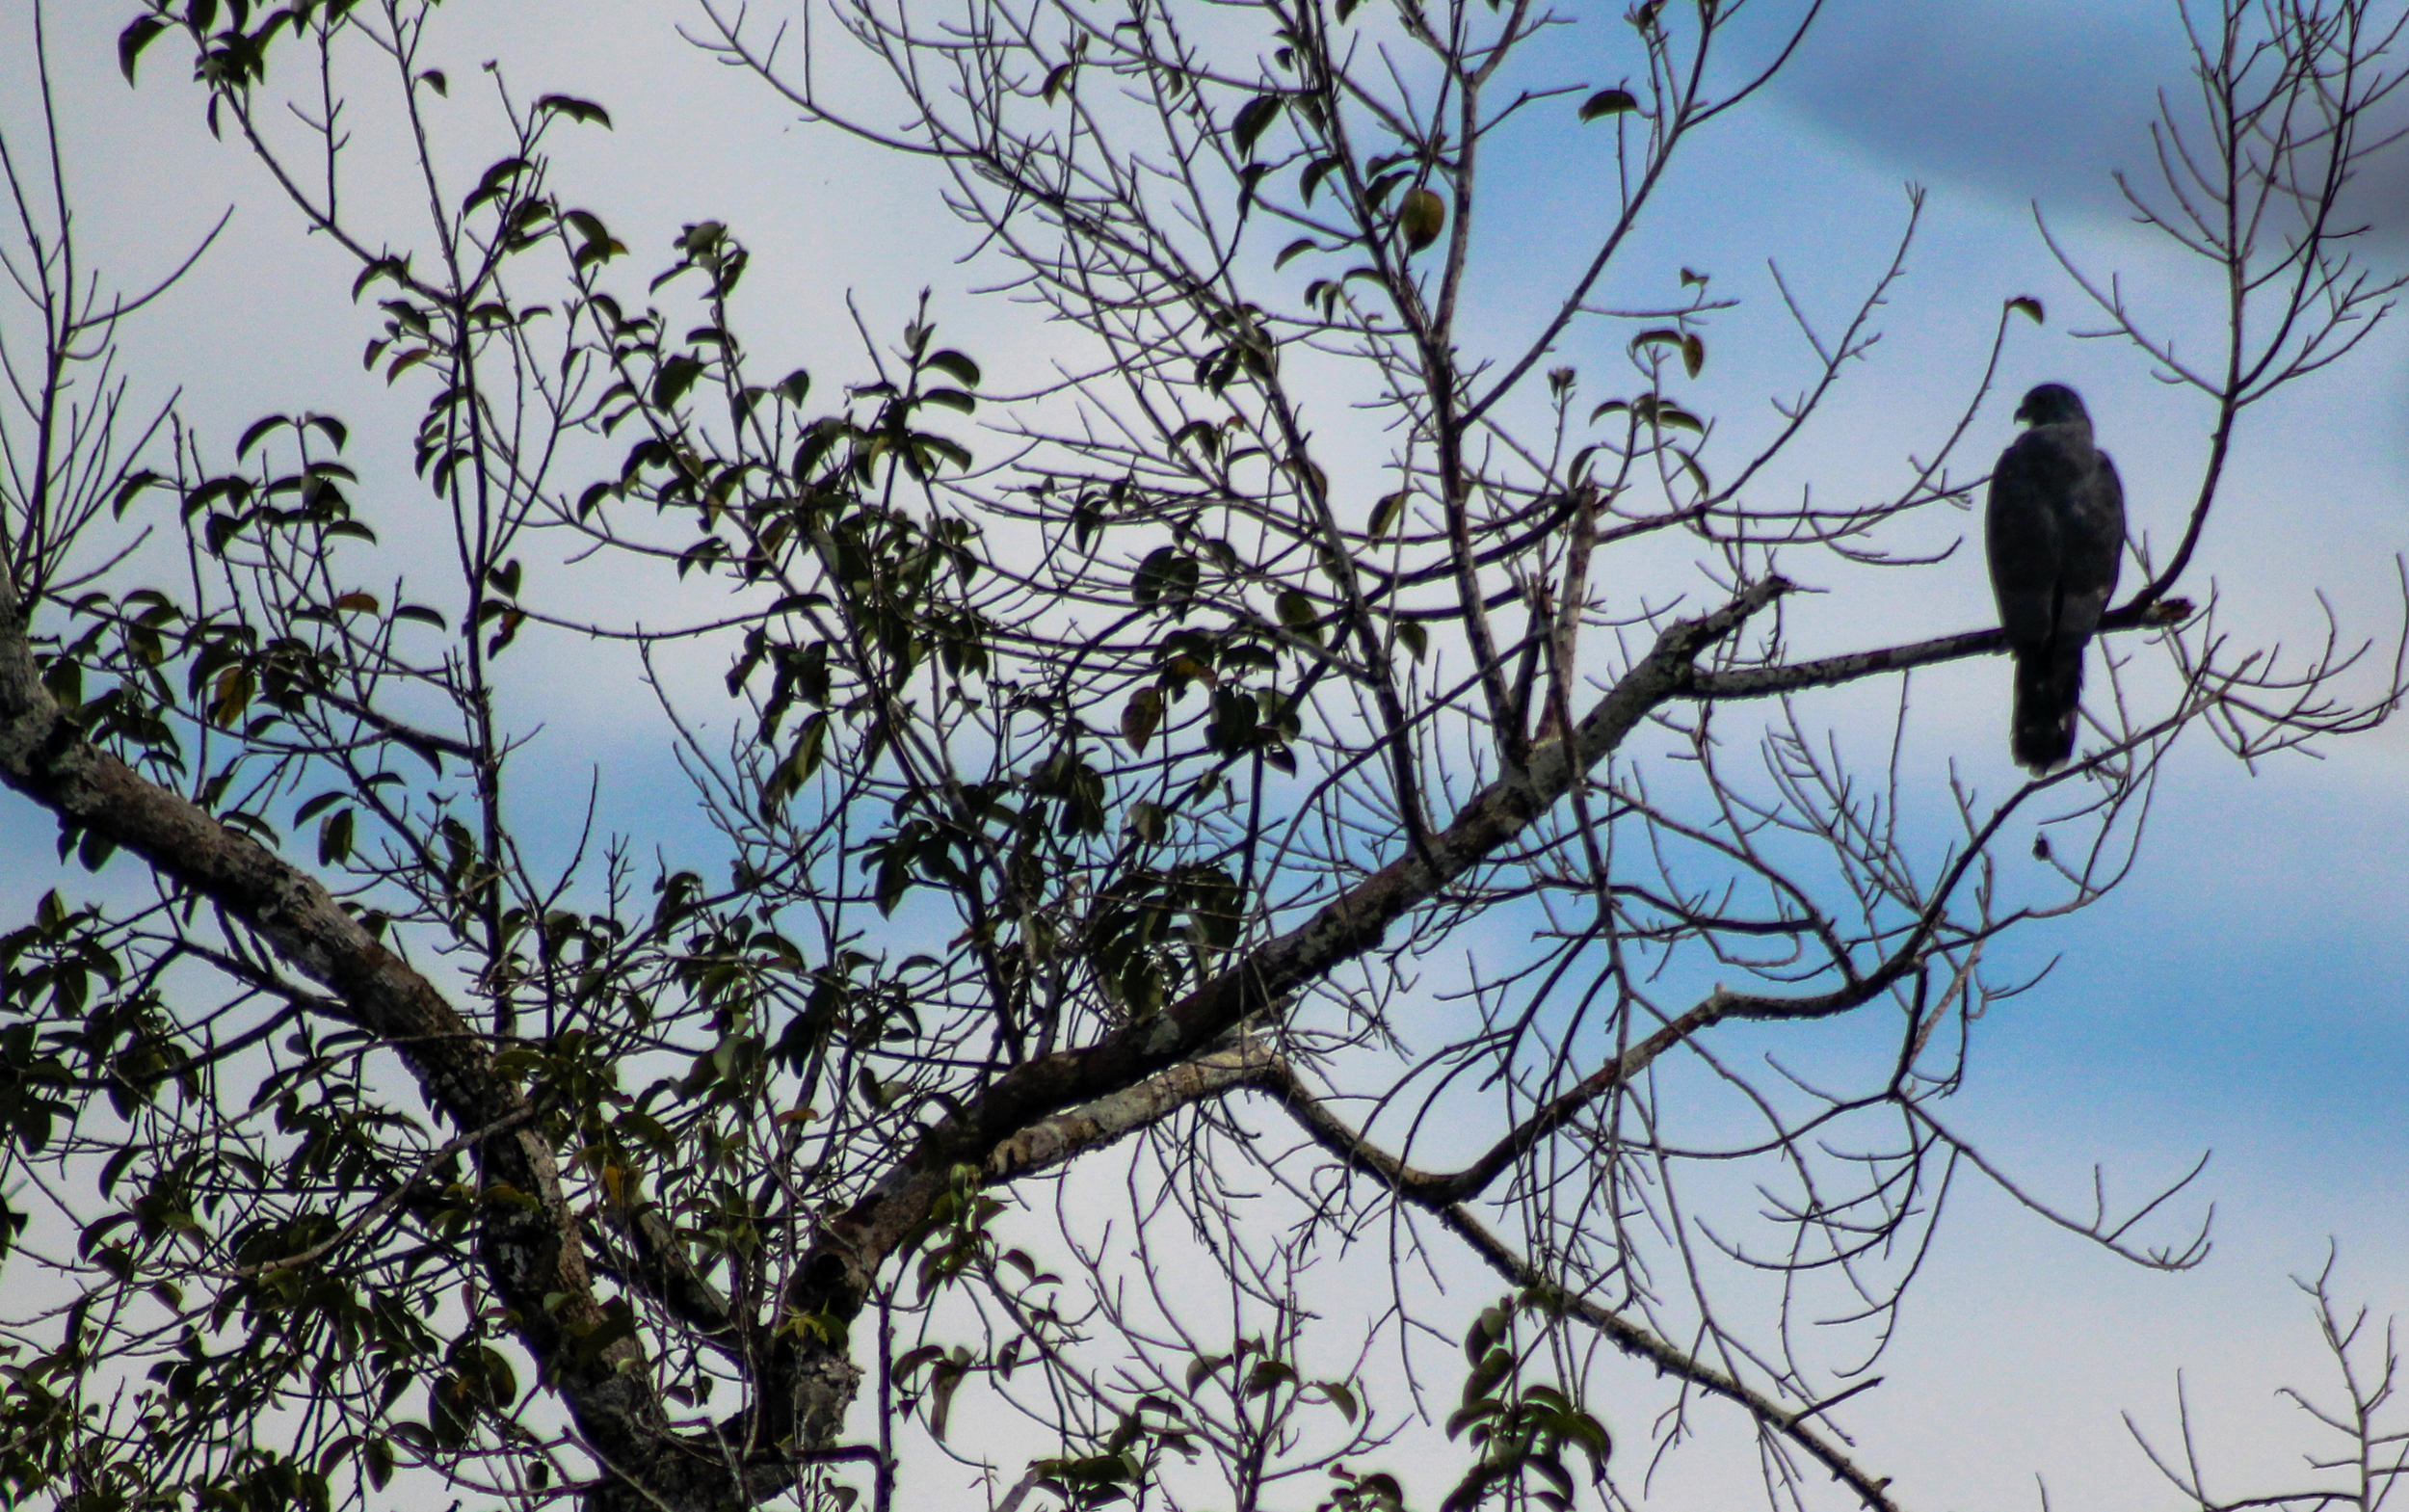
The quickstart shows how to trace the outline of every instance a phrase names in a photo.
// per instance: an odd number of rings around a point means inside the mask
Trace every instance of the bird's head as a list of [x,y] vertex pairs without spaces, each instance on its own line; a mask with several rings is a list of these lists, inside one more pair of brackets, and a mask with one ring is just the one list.
[[2026,393],[2015,414],[2015,418],[2038,426],[2073,420],[2089,421],[2087,411],[2078,394],[2067,385],[2049,383],[2034,387]]

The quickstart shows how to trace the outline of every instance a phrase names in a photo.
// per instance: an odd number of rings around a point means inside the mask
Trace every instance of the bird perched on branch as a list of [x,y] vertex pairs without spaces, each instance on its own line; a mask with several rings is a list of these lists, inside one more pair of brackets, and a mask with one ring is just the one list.
[[2110,458],[2095,446],[2091,420],[2078,394],[2065,385],[2051,383],[2030,389],[2015,415],[2031,426],[2002,453],[1990,484],[1986,527],[1990,570],[2006,641],[2016,663],[2011,746],[2016,761],[2039,775],[2069,758],[2074,751],[2084,653],[2117,581],[2124,538],[2122,485]]

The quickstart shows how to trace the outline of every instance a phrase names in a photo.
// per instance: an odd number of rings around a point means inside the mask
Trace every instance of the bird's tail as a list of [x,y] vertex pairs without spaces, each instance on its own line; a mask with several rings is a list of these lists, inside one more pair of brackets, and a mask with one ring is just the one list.
[[2015,760],[2037,775],[2068,760],[2074,751],[2082,677],[2082,656],[2080,645],[2068,649],[2045,649],[2016,655],[2012,744]]

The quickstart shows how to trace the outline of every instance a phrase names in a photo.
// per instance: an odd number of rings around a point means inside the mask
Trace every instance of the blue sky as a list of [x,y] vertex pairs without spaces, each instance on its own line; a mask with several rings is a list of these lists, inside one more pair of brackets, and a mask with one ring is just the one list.
[[[2060,1197],[2079,1197],[2102,1161],[2128,1193],[2214,1149],[2204,1190],[2218,1202],[2217,1253],[2192,1276],[2142,1276],[1978,1194],[1956,1216],[1891,1372],[1919,1384],[1865,1427],[1869,1460],[1898,1470],[1911,1506],[2028,1507],[2041,1471],[2059,1508],[2155,1505],[2116,1412],[2165,1412],[2177,1366],[2226,1424],[2218,1450],[2271,1472],[2291,1463],[2271,1387],[2314,1357],[2286,1272],[2316,1268],[2334,1238],[2343,1296],[2409,1309],[2409,735],[2399,724],[2312,759],[2284,756],[2248,775],[2202,741],[2178,758],[2137,877],[2112,900],[2019,946],[2067,957],[2052,983],[1994,1015],[1955,1119]],[[1897,475],[1897,436],[1925,435],[2010,294],[2043,297],[2052,320],[2018,340],[1976,451],[2005,440],[2015,391],[2048,377],[2078,382],[2125,472],[2135,528],[2174,531],[2197,463],[2203,408],[2156,383],[2130,348],[2070,339],[2081,300],[2039,242],[2028,206],[2038,199],[2086,257],[2182,293],[2188,275],[2121,216],[2105,173],[2142,159],[2155,89],[2184,82],[2174,9],[2159,0],[1839,0],[1766,107],[1718,125],[1631,263],[1639,281],[1695,262],[1755,305],[1770,298],[1767,254],[1836,309],[1895,236],[1907,180],[1929,187],[1928,233],[1885,321],[1893,335],[1836,403],[1847,424],[1800,461],[1824,489],[1876,489]],[[898,322],[914,288],[967,280],[943,260],[958,229],[906,207],[889,172],[861,150],[795,127],[772,102],[675,41],[674,0],[461,4],[458,79],[488,54],[507,61],[522,96],[556,88],[604,100],[620,122],[611,136],[563,140],[567,192],[603,208],[649,262],[683,220],[727,216],[757,250],[749,284],[757,353],[787,343],[827,384],[855,374],[842,294]],[[349,273],[299,239],[232,148],[213,148],[167,69],[132,93],[116,77],[112,42],[122,6],[56,4],[51,26],[88,233],[137,282],[230,200],[244,203],[225,246],[130,343],[136,359],[189,384],[197,411],[224,436],[270,409],[375,414],[385,400],[356,360],[371,323],[343,298]],[[2362,634],[2386,630],[2394,554],[2409,544],[2409,344],[2402,330],[2257,414],[2199,567],[2245,632],[2296,639],[2315,626],[2316,586]],[[623,666],[530,687],[567,803],[602,768],[606,820],[641,830],[684,789],[662,749],[629,742],[628,700],[645,698]],[[1903,582],[1878,615],[1843,602],[1799,636],[1837,648],[1977,623],[1989,605],[1976,559]],[[1928,739],[1999,790],[2005,665],[1985,662],[1933,677]],[[14,915],[50,881],[50,826],[18,799],[0,797],[0,907]],[[1796,365],[1772,326],[1735,321],[1705,382],[1735,409]],[[1043,360],[1023,325],[954,293],[940,317],[995,370]],[[1508,162],[1497,190],[1545,228],[1582,190],[1563,164]],[[1503,261],[1474,329],[1512,330],[1552,250],[1540,236]],[[2370,189],[2378,267],[2409,258],[2409,169],[2396,159]],[[0,124],[24,129],[22,0],[0,28]],[[1712,1466],[1674,1471],[1662,1505],[1721,1494]],[[538,667],[588,668],[584,648],[531,646]]]

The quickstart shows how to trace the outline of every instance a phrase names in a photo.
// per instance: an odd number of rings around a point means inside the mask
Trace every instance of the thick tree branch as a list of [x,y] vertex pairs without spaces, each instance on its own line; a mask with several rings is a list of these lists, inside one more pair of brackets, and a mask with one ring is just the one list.
[[1584,717],[1569,741],[1549,741],[1533,750],[1527,767],[1498,780],[1472,799],[1446,829],[1349,889],[1295,928],[1262,944],[1186,997],[1089,1046],[1026,1062],[1000,1077],[959,1114],[939,1125],[829,1229],[804,1266],[794,1306],[807,1313],[851,1317],[866,1299],[878,1265],[918,1229],[959,1164],[985,1165],[998,1147],[1057,1110],[1129,1088],[1188,1058],[1248,1019],[1379,945],[1389,927],[1529,827],[1661,703],[1681,694],[1696,657],[1790,589],[1788,581],[1774,576],[1751,586],[1716,611],[1667,626],[1655,645]]
[[1264,1076],[1288,1077],[1284,1062],[1264,1043],[1250,1036],[1231,1046],[1181,1063],[1137,1084],[1038,1122],[1000,1142],[987,1158],[986,1180],[998,1183],[1059,1166],[1156,1123],[1182,1106],[1213,1098],[1232,1089],[1262,1084]]
[[[1993,629],[1959,633],[1920,642],[1779,666],[1743,669],[1722,673],[1694,672],[1681,690],[1681,697],[1702,700],[1736,700],[1764,697],[1847,682],[1869,676],[2004,651],[2007,646],[2002,631]],[[2099,632],[2158,628],[2181,623],[2194,611],[2189,599],[2132,603],[2102,616]]]
[[317,880],[90,743],[40,679],[14,585],[0,573],[0,781],[63,819],[105,837],[252,927],[292,968],[338,996],[361,1023],[392,1045],[414,1074],[429,1103],[461,1129],[506,1129],[479,1147],[487,1189],[500,1198],[479,1205],[480,1247],[489,1275],[523,1341],[561,1391],[584,1433],[617,1460],[654,1463],[672,1439],[638,1343],[625,1337],[590,1355],[573,1346],[603,1320],[552,1150],[516,1086],[495,1073],[484,1040],[426,979],[379,942]]

